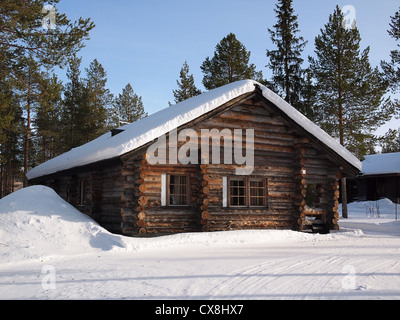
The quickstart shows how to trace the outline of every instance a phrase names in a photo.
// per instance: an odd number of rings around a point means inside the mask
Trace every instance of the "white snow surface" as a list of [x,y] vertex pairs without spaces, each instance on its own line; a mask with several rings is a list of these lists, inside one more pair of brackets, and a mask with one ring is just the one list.
[[380,154],[370,155],[366,156],[364,161],[362,163],[363,166],[362,171],[362,175],[391,174],[400,173],[400,152],[396,153],[392,153]]
[[106,133],[98,138],[79,147],[73,149],[30,170],[27,175],[28,180],[42,176],[104,160],[111,159],[132,151],[161,136],[203,115],[244,94],[254,91],[256,85],[260,86],[264,97],[273,103],[306,130],[355,167],[361,170],[361,163],[357,158],[319,127],[313,123],[280,97],[266,87],[253,80],[243,80],[209,91],[151,115],[146,118],[124,126],[119,129],[125,130],[112,138],[110,132]]
[[[309,234],[285,230],[259,230],[180,234],[155,238],[131,238],[109,233],[88,217],[78,211],[63,200],[51,189],[43,186],[33,186],[18,191],[0,200],[0,299],[234,299],[400,299],[400,223],[394,219],[395,205],[386,199],[376,202],[353,203],[349,205],[350,219],[341,222],[342,230],[326,235]],[[377,204],[379,208],[379,219],[377,212]]]

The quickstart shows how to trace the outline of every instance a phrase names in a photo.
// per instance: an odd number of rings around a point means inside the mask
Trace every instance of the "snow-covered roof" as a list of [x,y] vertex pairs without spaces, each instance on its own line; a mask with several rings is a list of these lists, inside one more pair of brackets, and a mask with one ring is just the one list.
[[392,174],[400,174],[400,152],[396,153],[378,154],[366,156],[364,161],[362,163],[363,166],[362,171],[362,175],[369,175]]
[[29,180],[61,171],[117,157],[136,149],[173,130],[221,106],[229,101],[247,93],[253,92],[256,84],[260,87],[265,98],[273,103],[293,120],[356,168],[361,170],[361,162],[345,148],[320,128],[300,113],[284,100],[266,87],[253,80],[243,80],[209,91],[171,107],[166,108],[143,119],[121,127],[124,131],[112,137],[109,131],[96,139],[81,146],[73,149],[30,170],[26,176]]

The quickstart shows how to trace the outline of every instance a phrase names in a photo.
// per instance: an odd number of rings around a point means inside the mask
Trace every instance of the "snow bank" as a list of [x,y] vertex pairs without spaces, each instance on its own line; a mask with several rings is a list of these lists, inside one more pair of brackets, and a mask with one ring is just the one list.
[[95,250],[109,250],[116,246],[124,247],[121,237],[108,232],[87,216],[83,214],[62,199],[50,188],[43,186],[32,186],[15,192],[0,200],[0,253],[2,262],[29,259],[38,259],[45,256],[77,254],[83,254]]
[[126,249],[139,251],[144,250],[148,250],[168,248],[180,248],[184,249],[209,248],[240,246],[246,247],[251,246],[263,246],[267,247],[273,244],[286,244],[304,242],[311,242],[332,241],[354,236],[358,237],[363,235],[361,230],[349,229],[345,231],[334,232],[328,235],[324,235],[305,233],[288,230],[242,230],[214,232],[190,233],[185,233],[153,238],[141,239],[137,239],[133,242],[126,241]]
[[168,108],[162,110],[143,119],[119,128],[124,131],[112,137],[110,132],[80,147],[73,149],[30,170],[27,175],[28,180],[42,176],[104,160],[114,158],[134,150],[183,125],[203,115],[244,94],[253,92],[256,84],[260,87],[265,98],[273,103],[297,123],[331,149],[361,171],[361,163],[357,158],[319,127],[313,123],[280,97],[266,87],[253,80],[243,80],[212,90]]
[[[383,235],[381,234],[396,236],[400,236],[400,206],[398,206],[398,221],[395,221],[396,204],[387,198],[376,201],[371,201],[355,202],[348,204],[349,219],[341,219],[339,223],[342,229],[345,230],[348,228],[355,228],[362,229],[364,234],[373,235]],[[339,209],[339,213],[342,214],[342,206],[340,203]]]
[[[266,246],[273,243],[283,243],[307,241],[325,241],[339,239],[344,234],[338,233],[327,235],[315,235],[296,232],[288,230],[262,230],[232,231],[208,233],[193,233],[179,234],[155,238],[133,238],[112,234],[100,226],[88,216],[80,212],[61,198],[50,188],[43,186],[32,186],[18,191],[0,200],[0,258],[1,263],[31,259],[45,259],[56,256],[87,254],[100,251],[137,251],[168,248],[211,248],[236,245],[235,246],[257,245]],[[360,235],[356,232],[351,231],[345,235]]]
[[[379,218],[393,220],[395,216],[395,209],[396,205],[389,199],[385,198],[377,201],[371,201],[353,202],[348,205],[348,210],[351,214],[351,218],[367,218],[369,217],[374,218]],[[339,210],[341,213],[342,207],[340,203]],[[400,212],[400,205],[398,209]]]

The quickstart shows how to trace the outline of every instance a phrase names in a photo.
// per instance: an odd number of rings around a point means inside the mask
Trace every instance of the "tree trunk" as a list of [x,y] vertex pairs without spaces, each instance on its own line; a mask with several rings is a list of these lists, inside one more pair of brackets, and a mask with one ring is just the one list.
[[345,219],[349,218],[348,217],[347,196],[347,189],[346,178],[341,178],[341,186],[342,208],[342,217]]
[[26,187],[28,182],[27,179],[26,175],[28,171],[29,147],[30,132],[31,124],[30,107],[31,109],[31,81],[30,70],[29,72],[28,87],[27,108],[27,123],[25,139],[24,156],[24,172],[23,183],[23,187]]
[[[339,77],[338,86],[338,112],[339,128],[340,144],[344,147],[344,132],[343,103],[342,80],[342,69],[341,62],[339,59],[338,64],[338,79]],[[341,182],[342,212],[342,217],[346,219],[348,218],[347,195],[346,178],[341,178]],[[338,48],[339,52],[339,56],[341,56],[341,48],[339,43]]]

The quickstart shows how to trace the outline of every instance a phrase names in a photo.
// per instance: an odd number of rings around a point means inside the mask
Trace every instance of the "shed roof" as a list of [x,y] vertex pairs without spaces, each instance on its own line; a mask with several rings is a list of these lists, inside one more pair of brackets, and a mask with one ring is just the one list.
[[162,110],[143,119],[119,128],[123,131],[114,136],[109,132],[79,147],[73,149],[30,170],[26,176],[29,180],[61,171],[117,157],[134,150],[175,129],[207,113],[244,94],[253,92],[258,85],[261,89],[263,96],[281,110],[290,118],[298,124],[358,170],[362,168],[361,162],[351,153],[334,139],[281,98],[266,87],[253,80],[243,80],[223,86]]
[[400,174],[400,152],[396,153],[377,154],[366,156],[364,161],[362,161],[363,168],[362,169],[362,173],[364,176],[373,175],[399,174]]

